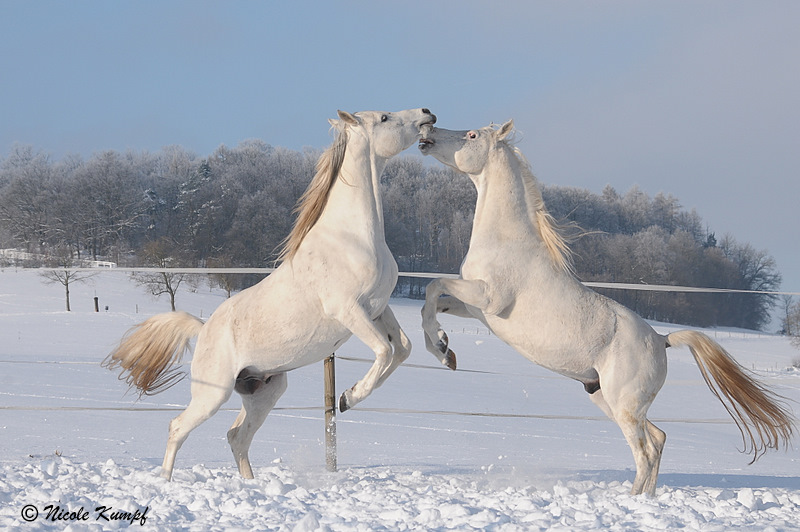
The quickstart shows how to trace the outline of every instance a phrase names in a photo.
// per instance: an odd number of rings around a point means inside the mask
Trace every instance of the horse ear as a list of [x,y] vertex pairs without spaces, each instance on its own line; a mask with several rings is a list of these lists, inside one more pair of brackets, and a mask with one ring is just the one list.
[[498,131],[497,136],[498,134],[498,140],[503,140],[512,132],[514,128],[513,119],[510,120],[503,124]]
[[340,119],[346,123],[354,126],[358,124],[358,121],[354,115],[345,111],[338,110],[337,113]]

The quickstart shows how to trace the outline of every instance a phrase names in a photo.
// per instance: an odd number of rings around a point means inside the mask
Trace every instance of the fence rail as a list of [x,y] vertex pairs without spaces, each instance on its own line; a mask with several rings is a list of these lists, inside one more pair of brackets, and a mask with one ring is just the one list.
[[[751,290],[741,289],[698,287],[690,287],[686,286],[605,282],[597,282],[581,281],[585,286],[595,288],[616,289],[638,291],[697,293],[746,294],[800,296],[800,292]],[[126,267],[103,268],[95,267],[62,267],[58,268],[41,268],[46,270],[59,271],[87,272],[164,273],[205,274],[270,274],[277,268],[206,268],[202,267],[192,268]],[[429,279],[440,278],[447,278],[454,279],[459,278],[459,274],[430,272],[398,272],[400,277]]]
[[[354,412],[366,412],[400,414],[415,414],[445,416],[476,417],[522,419],[536,419],[555,420],[612,422],[607,416],[578,416],[543,414],[494,413],[490,412],[476,412],[390,408],[376,408],[356,406],[350,409]],[[68,406],[0,406],[0,411],[47,411],[92,412],[116,411],[131,412],[182,412],[186,406],[138,407],[90,407]],[[719,424],[732,425],[733,421],[729,418],[707,419],[668,418],[648,418],[651,422],[662,423],[707,424]],[[314,406],[280,407],[276,406],[270,412],[287,411],[311,411],[320,412],[326,410],[326,406]],[[220,408],[218,412],[239,412],[241,408]]]

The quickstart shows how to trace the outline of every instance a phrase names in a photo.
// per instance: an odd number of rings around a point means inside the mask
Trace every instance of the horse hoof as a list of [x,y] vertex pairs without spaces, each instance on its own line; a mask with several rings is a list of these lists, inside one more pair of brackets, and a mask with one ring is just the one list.
[[457,369],[457,362],[455,353],[451,350],[448,349],[447,353],[443,361],[445,366],[454,371]]
[[345,393],[344,393],[340,396],[339,405],[339,411],[343,413],[344,412],[348,410],[349,410],[350,406],[348,405]]

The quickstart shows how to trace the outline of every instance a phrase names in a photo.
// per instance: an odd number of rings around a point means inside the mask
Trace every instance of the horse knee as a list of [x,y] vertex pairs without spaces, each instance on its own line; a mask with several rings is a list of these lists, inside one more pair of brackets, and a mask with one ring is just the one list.
[[183,425],[181,421],[182,416],[179,415],[171,420],[169,424],[168,435],[168,443],[179,448],[188,435],[189,431],[183,430]]
[[227,432],[227,440],[231,449],[236,457],[239,453],[240,442],[237,437],[240,431],[240,426],[235,426],[230,428]]
[[236,440],[237,442],[237,437],[244,422],[246,417],[245,412],[241,411],[238,415],[236,419],[231,427],[227,432],[227,440],[232,449],[235,445]]
[[650,435],[651,439],[659,454],[660,455],[663,450],[665,444],[666,438],[666,433],[648,421],[648,431]]
[[391,343],[387,342],[387,343],[381,345],[375,349],[375,353],[376,361],[382,364],[388,364],[392,357],[394,352],[393,347]]
[[393,356],[397,361],[398,365],[399,364],[406,361],[410,355],[411,351],[411,346],[410,342],[406,342],[401,348],[395,350]]

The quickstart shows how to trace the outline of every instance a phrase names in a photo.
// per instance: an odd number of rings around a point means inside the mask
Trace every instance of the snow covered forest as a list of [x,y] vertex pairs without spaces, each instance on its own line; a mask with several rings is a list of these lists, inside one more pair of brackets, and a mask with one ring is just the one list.
[[[310,148],[298,151],[273,146],[252,139],[232,148],[223,145],[205,158],[175,145],[155,153],[102,151],[85,160],[72,154],[57,160],[26,145],[14,145],[0,164],[0,248],[13,248],[51,258],[47,266],[71,267],[82,259],[109,260],[123,266],[176,266],[260,267],[273,265],[279,245],[292,226],[294,204],[311,179],[320,150]],[[777,290],[782,278],[770,253],[728,235],[717,237],[694,210],[688,212],[675,197],[661,192],[652,198],[636,187],[621,193],[608,184],[601,194],[562,185],[542,185],[547,208],[574,235],[575,271],[582,280],[761,290]],[[387,241],[402,271],[456,272],[468,246],[476,194],[469,178],[408,152],[390,162],[382,179]],[[747,294],[697,294],[602,290],[648,319],[706,326],[731,326],[762,330],[770,322],[770,311],[779,302],[774,296]],[[414,297],[423,295],[425,279],[401,279],[396,294]],[[235,276],[233,290],[257,282],[257,276]]]

